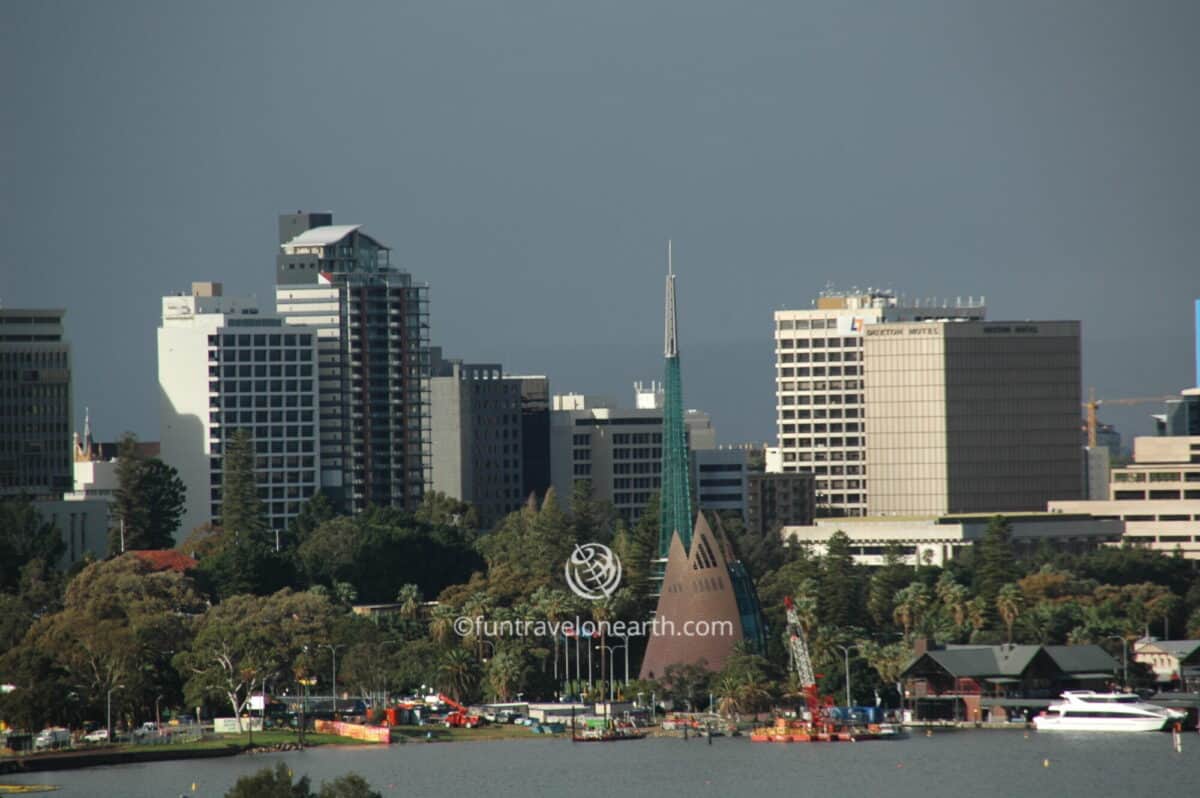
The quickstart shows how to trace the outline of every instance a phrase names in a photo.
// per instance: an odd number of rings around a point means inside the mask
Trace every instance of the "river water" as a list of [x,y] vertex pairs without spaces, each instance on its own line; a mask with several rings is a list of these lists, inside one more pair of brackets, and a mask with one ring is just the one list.
[[282,761],[297,773],[311,776],[313,785],[356,770],[385,796],[455,796],[520,795],[528,798],[642,796],[666,797],[739,796],[876,796],[898,798],[1017,796],[1021,798],[1192,795],[1200,781],[1200,733],[1183,734],[1181,753],[1175,751],[1170,734],[1076,734],[981,730],[934,733],[887,741],[827,744],[757,744],[743,738],[716,738],[710,746],[702,740],[652,739],[605,744],[574,744],[565,740],[536,739],[472,743],[400,744],[386,748],[324,747],[299,752],[96,768],[63,772],[0,777],[2,783],[59,785],[55,796],[107,796],[135,798],[220,798],[238,777]]

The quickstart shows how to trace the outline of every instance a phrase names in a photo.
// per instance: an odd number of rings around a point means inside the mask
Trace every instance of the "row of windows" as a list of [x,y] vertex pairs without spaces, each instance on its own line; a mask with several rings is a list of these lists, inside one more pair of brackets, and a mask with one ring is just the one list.
[[1143,500],[1147,499],[1154,500],[1200,499],[1200,490],[1150,490],[1148,498],[1146,490],[1116,490],[1114,496],[1116,500]]
[[617,433],[612,436],[613,444],[615,445],[662,444],[662,433],[638,433],[634,434],[624,433]]
[[637,447],[633,448],[613,448],[613,460],[646,459],[651,459],[660,460],[662,456],[662,451],[660,447]]
[[829,329],[836,330],[838,326],[838,317],[826,318],[783,319],[778,322],[778,329],[782,330],[801,329]]
[[[253,427],[253,436],[258,440],[273,438],[310,438],[314,436],[314,427],[310,425],[294,425],[270,424],[272,425],[257,426]],[[218,441],[223,437],[232,437],[234,428],[230,427],[227,435],[222,431],[227,428],[217,427],[210,430],[210,438],[214,441]]]
[[794,448],[798,447],[809,448],[816,446],[841,447],[858,447],[862,445],[862,438],[855,436],[848,437],[811,438],[797,437],[787,437],[782,439],[781,445],[786,448]]
[[283,346],[290,347],[312,347],[312,336],[308,334],[288,334],[234,334],[212,335],[208,336],[208,345],[230,347],[238,346],[245,347],[253,346],[260,347],[266,346],[275,347]]
[[614,492],[614,504],[619,505],[626,505],[645,506],[648,502],[652,494],[649,492]]
[[825,380],[811,381],[805,380],[793,382],[789,381],[779,381],[779,389],[783,391],[837,390],[848,389],[860,389],[864,387],[862,381],[857,379],[849,379],[847,380]]
[[[256,423],[260,424],[271,423],[293,423],[300,422],[311,423],[313,419],[313,410],[289,410],[285,411],[279,410],[236,411],[223,412],[218,411],[210,413],[210,423],[240,423],[245,424]],[[219,437],[218,431],[214,430],[214,437]]]
[[818,408],[816,409],[785,409],[781,411],[781,418],[787,420],[817,418],[860,418],[860,410],[856,408]]
[[699,483],[701,487],[741,487],[744,481],[740,479],[722,478],[718,479],[701,479]]
[[852,362],[861,360],[861,353],[854,351],[831,351],[827,352],[814,352],[782,353],[779,358],[780,362],[791,363],[802,363],[811,362],[815,363],[826,362]]
[[615,463],[612,470],[614,474],[650,474],[659,473],[661,469],[661,464],[657,462],[636,462],[632,463],[626,462],[624,463]]
[[298,376],[312,377],[312,366],[292,364],[286,365],[261,365],[238,365],[210,366],[209,374],[210,380],[217,377],[223,377],[227,379],[238,378],[247,379],[251,377],[264,378],[269,377],[276,378],[285,377],[294,378]]
[[244,363],[253,362],[257,363],[302,362],[310,362],[312,358],[312,350],[288,350],[270,349],[252,350],[248,349],[236,350],[226,350],[209,350],[209,362],[234,363],[232,362]]
[[857,422],[848,422],[846,423],[832,423],[826,424],[822,423],[810,424],[785,424],[781,425],[781,430],[783,434],[794,433],[808,433],[815,432],[819,433],[830,432],[860,432],[862,425]]
[[222,398],[216,396],[210,397],[210,408],[219,408],[223,406],[225,409],[254,407],[259,408],[269,407],[273,408],[288,407],[312,407],[314,398],[310,392],[299,396],[290,393],[285,395],[277,394],[269,396],[263,394],[232,396],[227,395]]
[[808,396],[788,395],[780,396],[780,403],[785,406],[802,405],[819,405],[860,404],[861,397],[857,394],[832,394],[828,395],[817,394]]
[[814,338],[802,337],[793,339],[789,338],[780,339],[780,348],[830,348],[841,347],[854,348],[862,346],[862,339],[857,337],[840,338],[836,337],[826,338],[818,337]]
[[[847,365],[843,366],[803,366],[795,367],[791,366],[778,368],[780,377],[837,376],[845,375],[853,376],[862,374],[862,367],[855,365]],[[790,354],[784,358],[784,362],[792,362]]]
[[636,478],[623,478],[615,479],[613,483],[614,489],[618,490],[641,489],[659,489],[661,486],[661,477],[640,477]]
[[815,462],[838,461],[861,461],[864,453],[856,451],[819,451],[783,452],[783,462]]

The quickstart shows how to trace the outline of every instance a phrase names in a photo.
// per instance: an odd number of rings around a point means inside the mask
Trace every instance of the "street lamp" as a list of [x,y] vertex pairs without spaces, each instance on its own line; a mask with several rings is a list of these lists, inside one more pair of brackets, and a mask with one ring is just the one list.
[[602,650],[607,649],[609,653],[609,684],[610,690],[609,701],[610,705],[615,699],[615,679],[614,675],[615,663],[615,650],[627,648],[625,645],[610,646],[605,644],[600,644],[598,647]]
[[319,644],[319,646],[331,649],[332,661],[331,690],[333,702],[333,711],[335,719],[337,715],[336,668],[336,649],[346,647],[346,644]]
[[157,731],[161,734],[161,720],[159,707],[161,699],[164,697],[160,694],[156,697],[155,706],[155,710]]
[[107,691],[107,697],[106,704],[107,708],[106,721],[106,727],[109,743],[113,741],[112,725],[111,720],[111,697],[113,692],[119,689],[123,689],[125,685],[115,685]]
[[1119,639],[1122,643],[1122,660],[1123,678],[1122,689],[1128,689],[1128,658],[1127,654],[1128,642],[1125,637],[1118,635],[1109,635],[1107,639]]
[[847,709],[852,706],[851,689],[851,679],[849,659],[849,654],[850,650],[856,650],[860,647],[856,645],[847,646],[835,645],[835,647],[841,650],[844,655],[846,687]]

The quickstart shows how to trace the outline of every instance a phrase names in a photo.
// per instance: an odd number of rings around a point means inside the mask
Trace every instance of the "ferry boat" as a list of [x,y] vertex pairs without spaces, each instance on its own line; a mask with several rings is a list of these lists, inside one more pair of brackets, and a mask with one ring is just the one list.
[[1059,730],[1076,731],[1159,731],[1175,723],[1182,723],[1187,714],[1142,701],[1135,693],[1099,693],[1092,691],[1068,691],[1061,695],[1062,701],[1051,705],[1048,709],[1034,718],[1033,723],[1039,731]]

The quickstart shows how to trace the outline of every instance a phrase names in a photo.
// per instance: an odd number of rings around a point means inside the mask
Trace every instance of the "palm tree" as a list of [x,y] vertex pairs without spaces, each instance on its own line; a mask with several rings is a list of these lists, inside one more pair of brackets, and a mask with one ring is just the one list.
[[497,653],[489,662],[487,666],[487,682],[490,693],[497,701],[506,702],[521,688],[527,669],[525,663],[520,655],[511,651],[504,650]]
[[415,619],[423,602],[423,594],[417,585],[409,583],[402,586],[396,595],[396,601],[399,605],[399,616],[406,620]]
[[996,599],[996,609],[1005,625],[1007,632],[1007,642],[1011,644],[1013,626],[1024,605],[1024,597],[1019,587],[1014,583],[1006,583],[1000,587]]
[[963,585],[959,584],[949,572],[944,572],[939,579],[935,589],[938,599],[947,613],[957,627],[961,627],[965,625],[967,618],[968,591]]
[[449,650],[444,654],[437,668],[437,685],[440,691],[449,695],[456,700],[462,702],[473,692],[479,682],[479,671],[477,661],[467,649],[457,647]]
[[793,597],[794,608],[798,616],[799,622],[807,637],[816,626],[818,619],[818,603],[819,587],[814,579],[809,578],[802,581],[797,588]]
[[430,637],[436,642],[442,645],[447,645],[456,633],[455,621],[459,614],[458,608],[450,604],[440,604],[432,610],[429,626]]
[[483,624],[492,608],[492,598],[482,591],[476,591],[469,596],[463,605],[463,616],[475,620],[467,634],[463,635],[463,643],[474,647],[477,657],[482,658],[483,638]]
[[930,602],[928,590],[923,583],[915,582],[897,592],[895,599],[894,620],[902,625],[905,639],[909,636],[911,630],[920,623],[924,616]]
[[[569,596],[562,590],[541,587],[532,595],[531,600],[536,611],[540,613],[554,629],[571,615],[573,607]],[[554,665],[554,674],[556,682],[558,681],[558,660],[560,640],[558,633],[552,633],[553,641]]]

